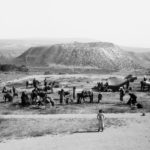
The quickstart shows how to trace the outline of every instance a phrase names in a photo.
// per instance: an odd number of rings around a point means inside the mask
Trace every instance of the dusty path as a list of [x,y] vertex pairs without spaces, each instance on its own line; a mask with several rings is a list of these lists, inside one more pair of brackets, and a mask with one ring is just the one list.
[[[4,119],[14,118],[18,118],[16,119],[21,118],[42,118],[47,119],[54,118],[58,119],[56,118],[63,118],[61,119],[66,118],[95,118],[96,116],[96,114],[52,114],[48,115],[0,115],[0,118],[6,118]],[[105,117],[108,118],[139,118],[140,115],[142,118],[142,113],[122,113],[124,114],[120,113],[116,113],[118,114],[112,113],[109,113],[105,114]],[[148,113],[145,115],[150,116],[150,114]]]
[[[4,143],[0,143],[0,150],[49,150],[47,149],[54,150],[101,150],[99,149],[106,150],[146,150],[150,149],[150,119],[150,115],[146,113],[146,116],[140,116],[140,114],[106,114],[107,117],[121,117],[125,118],[131,116],[135,119],[136,119],[136,122],[127,122],[127,126],[116,127],[112,127],[108,128],[103,132],[75,133],[77,134],[68,135],[64,135],[46,136],[34,138],[28,138],[20,140],[15,140],[7,141]],[[93,115],[72,115],[72,117],[78,117],[80,116],[85,117],[85,116],[96,117]],[[70,115],[62,115],[60,116],[67,117],[71,117]],[[50,115],[46,116],[50,118]],[[51,117],[53,116],[55,115],[51,115]]]
[[[146,116],[141,116],[141,114],[106,114],[105,116],[109,118],[113,117],[120,118],[133,118],[134,120],[135,121],[131,122],[132,119],[126,119],[131,121],[127,121],[127,126],[112,127],[108,128],[102,132],[94,132],[78,133],[70,135],[57,135],[51,136],[51,135],[40,137],[32,138],[28,138],[20,140],[13,140],[7,141],[4,143],[0,143],[0,150],[49,150],[47,149],[54,150],[101,150],[99,149],[106,150],[146,150],[150,149],[150,114],[146,114]],[[17,117],[37,117],[54,118],[62,118],[69,117],[67,118],[90,117],[92,118],[96,116],[94,114],[90,115],[73,115],[67,114],[65,115],[26,115],[22,116],[18,115],[13,115],[5,116],[5,118]]]

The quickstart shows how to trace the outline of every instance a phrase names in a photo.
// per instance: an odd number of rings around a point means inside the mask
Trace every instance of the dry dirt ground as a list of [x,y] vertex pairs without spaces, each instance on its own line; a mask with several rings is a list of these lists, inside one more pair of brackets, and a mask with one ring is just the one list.
[[[82,74],[72,75],[32,75],[32,76],[17,74],[14,73],[13,76],[9,75],[1,75],[1,79],[5,78],[3,83],[1,81],[1,89],[6,84],[10,87],[14,84],[19,92],[26,90],[25,85],[25,80],[33,80],[34,77],[40,81],[43,81],[46,76],[49,81],[58,81],[60,84],[60,88],[54,88],[54,94],[49,95],[54,98],[56,105],[53,107],[49,105],[39,108],[31,106],[27,107],[22,107],[19,105],[20,97],[14,99],[13,103],[4,103],[2,98],[4,94],[0,93],[0,141],[1,139],[0,150],[27,150],[48,150],[46,149],[67,150],[73,149],[80,150],[94,150],[98,149],[109,150],[148,150],[150,147],[150,113],[150,92],[139,92],[141,76],[138,76],[138,80],[134,83],[131,84],[133,91],[137,94],[138,98],[137,101],[144,105],[144,109],[131,109],[126,103],[130,97],[127,94],[124,98],[124,102],[122,105],[119,100],[119,92],[108,92],[102,93],[103,99],[99,105],[97,102],[97,92],[94,92],[94,103],[90,104],[88,98],[86,103],[76,104],[76,100],[71,104],[66,105],[64,102],[63,106],[59,104],[59,96],[57,93],[62,87],[66,90],[70,90],[72,93],[72,86],[77,86],[77,93],[83,89],[90,89],[103,79],[112,76],[116,76],[111,74],[103,75]],[[103,109],[106,117],[105,122],[106,126],[104,132],[97,133],[97,125],[96,114],[99,108]],[[146,116],[141,116],[142,112],[146,112]],[[115,75],[122,78],[125,76],[119,75]],[[30,87],[28,91],[33,90]]]
[[[1,137],[10,138],[24,138],[22,139],[16,139],[8,140],[0,139],[2,140],[0,144],[0,150],[45,150],[49,149],[62,150],[95,150],[99,149],[108,150],[148,150],[150,147],[150,125],[149,127],[150,121],[150,114],[146,114],[146,116],[142,116],[138,113],[134,114],[125,113],[127,114],[105,114],[106,119],[105,120],[105,128],[104,132],[97,132],[97,124],[96,115],[88,115],[67,116],[59,118],[61,115],[58,117],[48,117],[43,119],[36,117],[31,120],[26,120],[22,118],[21,120],[9,120],[5,120],[6,118],[1,121],[1,132]],[[34,136],[40,136],[44,134],[52,134],[39,137]],[[7,131],[7,135],[6,133],[4,137],[4,130]],[[5,121],[5,128],[2,126]],[[12,126],[6,125],[6,124],[10,124]],[[20,127],[18,126],[20,123]]]
[[[73,104],[66,105],[65,103],[62,105],[59,104],[59,97],[58,92],[62,87],[67,91],[69,90],[72,94],[72,87],[76,85],[76,92],[78,92],[84,89],[91,90],[92,87],[96,85],[96,83],[109,77],[115,76],[112,74],[103,75],[93,74],[64,74],[62,75],[26,75],[22,78],[17,76],[13,75],[14,79],[10,79],[6,81],[1,83],[1,89],[4,85],[8,85],[9,88],[13,87],[11,86],[15,86],[19,92],[20,92],[25,90],[29,92],[34,88],[25,89],[25,81],[28,80],[33,80],[33,78],[35,78],[39,80],[43,85],[43,81],[46,77],[49,82],[52,81],[57,81],[59,84],[59,88],[54,88],[54,94],[50,94],[49,96],[50,96],[54,99],[55,103],[55,107],[48,105],[45,107],[38,108],[33,106],[25,107],[24,108],[19,105],[21,98],[20,100],[20,95],[19,93],[19,98],[15,98],[13,102],[14,103],[4,103],[3,99],[3,95],[1,92],[0,97],[0,114],[57,114],[68,113],[66,114],[73,113],[96,113],[99,108],[103,109],[105,113],[132,112],[140,112],[144,110],[144,111],[149,112],[150,110],[150,98],[149,100],[150,93],[148,92],[139,92],[140,86],[140,82],[141,78],[139,75],[137,81],[131,84],[133,91],[137,94],[138,98],[137,100],[142,104],[143,104],[144,108],[143,110],[131,110],[130,106],[125,105],[129,98],[128,94],[124,98],[124,103],[120,105],[119,97],[119,93],[117,92],[106,92],[102,93],[103,97],[101,104],[98,104],[97,101],[98,93],[94,91],[94,103],[90,105],[88,97],[86,100],[86,103],[82,104],[76,104],[76,98],[73,103]],[[124,76],[118,75],[116,75],[117,77],[124,78]]]

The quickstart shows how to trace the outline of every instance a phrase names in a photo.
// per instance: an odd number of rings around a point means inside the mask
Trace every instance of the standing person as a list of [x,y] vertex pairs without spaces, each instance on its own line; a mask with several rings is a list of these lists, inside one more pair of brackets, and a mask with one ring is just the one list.
[[12,89],[13,93],[13,97],[17,96],[18,98],[18,94],[15,87],[13,85]]
[[7,90],[5,86],[4,86],[2,90],[2,93],[7,93]]
[[63,104],[64,96],[64,90],[62,88],[60,92],[59,91],[60,97],[60,104]]
[[126,84],[126,87],[127,91],[130,85],[129,79]]
[[12,88],[13,93],[16,93],[16,90],[14,86]]
[[98,94],[98,103],[100,103],[102,99],[102,95],[100,91]]
[[27,82],[26,80],[26,90],[28,88],[29,84],[28,80]]
[[90,92],[90,103],[93,103],[93,92]]
[[120,87],[120,98],[121,104],[123,102],[123,98],[125,94],[124,88],[122,87]]
[[44,81],[44,85],[46,88],[47,84],[47,79],[45,77]]
[[100,109],[97,115],[98,123],[99,121],[98,126],[98,133],[99,131],[103,132],[104,128],[104,119],[105,119],[102,109]]
[[100,90],[101,92],[104,91],[104,86],[103,82],[99,83],[101,84]]
[[37,82],[35,78],[33,80],[33,87],[36,88],[37,88]]
[[104,91],[106,91],[107,92],[109,84],[108,85],[108,81],[107,81],[104,86]]
[[55,83],[53,82],[51,85],[51,92],[53,93],[54,92],[53,89]]
[[147,77],[145,76],[144,75],[143,81],[147,81]]

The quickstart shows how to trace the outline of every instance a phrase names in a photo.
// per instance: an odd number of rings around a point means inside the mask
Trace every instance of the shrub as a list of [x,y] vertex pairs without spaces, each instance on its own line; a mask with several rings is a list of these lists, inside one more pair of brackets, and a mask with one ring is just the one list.
[[25,66],[18,66],[11,64],[0,64],[0,71],[6,72],[9,71],[15,71],[28,72],[29,71],[27,67]]

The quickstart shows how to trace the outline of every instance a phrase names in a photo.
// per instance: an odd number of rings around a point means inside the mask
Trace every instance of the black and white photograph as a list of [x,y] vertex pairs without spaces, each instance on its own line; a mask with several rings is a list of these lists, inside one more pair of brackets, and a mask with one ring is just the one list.
[[0,150],[150,150],[150,0],[0,0]]

